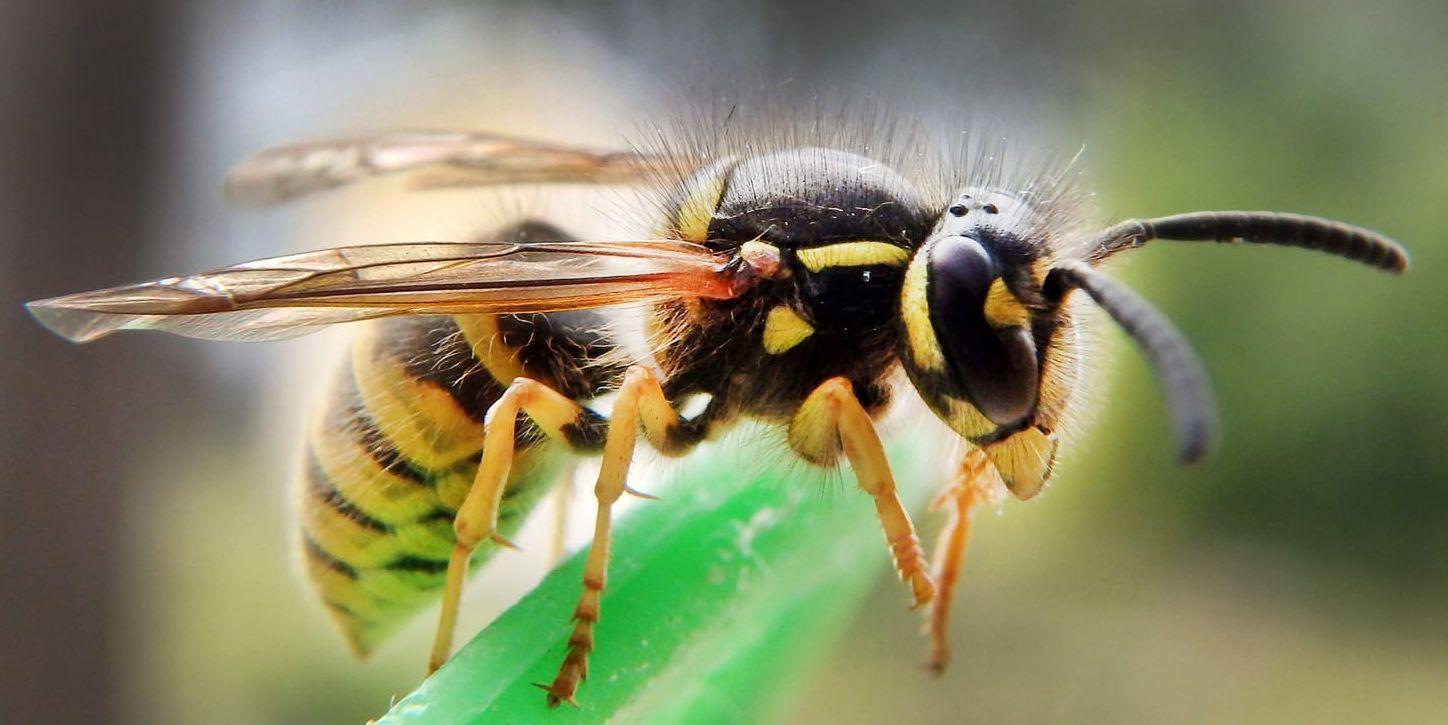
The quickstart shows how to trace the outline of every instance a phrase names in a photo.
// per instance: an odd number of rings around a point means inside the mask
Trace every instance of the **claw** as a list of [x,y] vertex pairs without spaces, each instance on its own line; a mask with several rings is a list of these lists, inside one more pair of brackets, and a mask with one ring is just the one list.
[[956,496],[957,486],[949,486],[932,498],[927,507],[928,511],[935,512],[943,510],[953,501]]
[[494,543],[505,548],[516,551],[521,551],[521,548],[515,543],[499,534],[494,533],[488,538]]
[[536,683],[532,685],[547,693],[547,705],[551,708],[555,708],[565,702],[574,708],[580,706],[572,695],[561,696],[554,692],[552,684]]
[[624,492],[641,499],[656,501],[662,501],[660,497],[636,490],[626,485],[622,488]]

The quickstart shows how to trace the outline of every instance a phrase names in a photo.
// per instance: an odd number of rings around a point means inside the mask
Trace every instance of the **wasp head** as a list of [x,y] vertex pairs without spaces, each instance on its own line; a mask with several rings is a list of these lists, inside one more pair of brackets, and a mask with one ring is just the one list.
[[922,397],[948,426],[990,455],[1007,486],[1022,499],[1036,494],[1049,476],[1056,454],[1055,425],[1075,383],[1074,355],[1063,355],[1075,342],[1075,329],[1068,315],[1046,302],[1041,288],[1050,263],[1033,208],[1021,198],[990,190],[966,189],[947,210],[909,264],[901,294],[902,358],[906,370]]
[[1052,232],[1052,225],[1021,198],[990,191],[966,190],[946,211],[906,268],[900,308],[901,359],[916,388],[942,421],[986,453],[1013,494],[1025,499],[1038,493],[1050,475],[1058,452],[1056,432],[1078,383],[1079,329],[1067,302],[1074,291],[1082,291],[1135,342],[1156,370],[1176,431],[1178,459],[1189,464],[1205,456],[1217,425],[1215,404],[1203,365],[1181,333],[1147,301],[1096,268],[1110,258],[1156,239],[1203,242],[1269,244],[1313,249],[1395,273],[1405,272],[1409,262],[1406,250],[1392,240],[1369,230],[1317,217],[1274,212],[1200,212],[1124,221],[1096,233],[1075,256],[1056,252],[1069,247]]

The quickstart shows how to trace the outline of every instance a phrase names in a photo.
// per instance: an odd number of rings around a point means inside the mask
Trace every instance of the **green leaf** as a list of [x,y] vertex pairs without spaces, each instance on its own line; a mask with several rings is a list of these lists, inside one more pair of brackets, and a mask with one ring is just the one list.
[[[741,471],[738,449],[713,445],[673,476],[665,500],[638,506],[616,526],[613,554],[588,678],[576,693],[581,707],[548,710],[543,692],[532,685],[553,680],[572,628],[570,614],[579,594],[583,555],[581,551],[460,650],[442,669],[394,706],[381,723],[547,722],[731,722],[766,719],[785,705],[800,679],[849,623],[870,585],[889,570],[887,550],[870,498],[856,489],[848,472],[826,487],[794,460],[783,460],[753,475]],[[919,456],[893,455],[903,496],[908,505],[935,482],[924,480]],[[900,586],[901,617],[909,617],[907,588]]]

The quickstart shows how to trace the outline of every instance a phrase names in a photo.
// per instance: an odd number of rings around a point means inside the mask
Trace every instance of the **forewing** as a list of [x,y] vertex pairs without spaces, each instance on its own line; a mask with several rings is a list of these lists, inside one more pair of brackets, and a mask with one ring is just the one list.
[[226,192],[231,199],[246,204],[260,206],[275,204],[368,177],[393,174],[409,174],[414,185],[425,187],[473,186],[528,183],[633,183],[658,172],[692,168],[694,161],[681,157],[632,151],[606,151],[496,134],[413,130],[287,145],[265,150],[241,163],[226,178]]
[[172,278],[32,302],[27,307],[40,322],[59,335],[82,343],[118,330],[149,329],[208,339],[259,340],[297,336],[334,323],[405,314],[513,313],[555,311],[638,304],[679,297],[731,297],[731,285],[721,259],[696,244],[663,240],[627,242],[489,243],[418,243],[338,248],[256,261],[192,276]]

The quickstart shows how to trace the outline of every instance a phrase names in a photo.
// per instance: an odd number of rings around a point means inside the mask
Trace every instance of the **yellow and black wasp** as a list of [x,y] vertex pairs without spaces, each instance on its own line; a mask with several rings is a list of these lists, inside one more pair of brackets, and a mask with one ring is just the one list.
[[[571,700],[585,675],[606,578],[612,507],[627,491],[637,432],[665,456],[681,456],[747,418],[778,427],[798,458],[824,468],[848,458],[860,489],[872,497],[896,568],[916,605],[928,605],[933,665],[945,666],[949,595],[961,568],[971,511],[1000,484],[1021,500],[1037,495],[1051,475],[1063,429],[1082,388],[1083,304],[1096,304],[1134,340],[1156,368],[1172,413],[1182,461],[1202,457],[1216,421],[1203,367],[1179,333],[1143,299],[1098,270],[1108,259],[1157,239],[1298,246],[1401,273],[1408,265],[1403,248],[1372,231],[1314,217],[1268,212],[1199,212],[1091,227],[1068,180],[1007,180],[984,154],[966,161],[956,183],[936,187],[904,173],[905,156],[880,160],[866,133],[784,134],[778,143],[728,139],[690,151],[600,151],[501,135],[417,131],[278,147],[248,160],[228,180],[233,197],[255,204],[276,203],[371,176],[404,174],[431,186],[549,183],[626,184],[657,191],[651,229],[632,241],[580,241],[542,221],[521,221],[480,242],[383,244],[300,253],[197,274],[32,302],[28,308],[41,323],[70,340],[88,341],[118,330],[149,329],[208,339],[261,340],[295,335],[336,323],[368,320],[311,431],[302,477],[302,539],[310,577],[356,652],[366,653],[421,607],[440,598],[444,604],[430,663],[436,669],[449,655],[461,587],[470,564],[508,540],[572,456],[601,456],[595,527],[566,656],[546,695],[551,705]],[[874,424],[896,395],[916,395],[965,442],[941,498],[952,514],[931,567],[899,497]],[[632,346],[607,323],[608,308],[622,308],[643,324],[645,344]],[[615,397],[607,417],[589,406],[608,393]],[[686,417],[681,404],[698,399],[703,408]],[[910,390],[894,384],[903,368]]]

